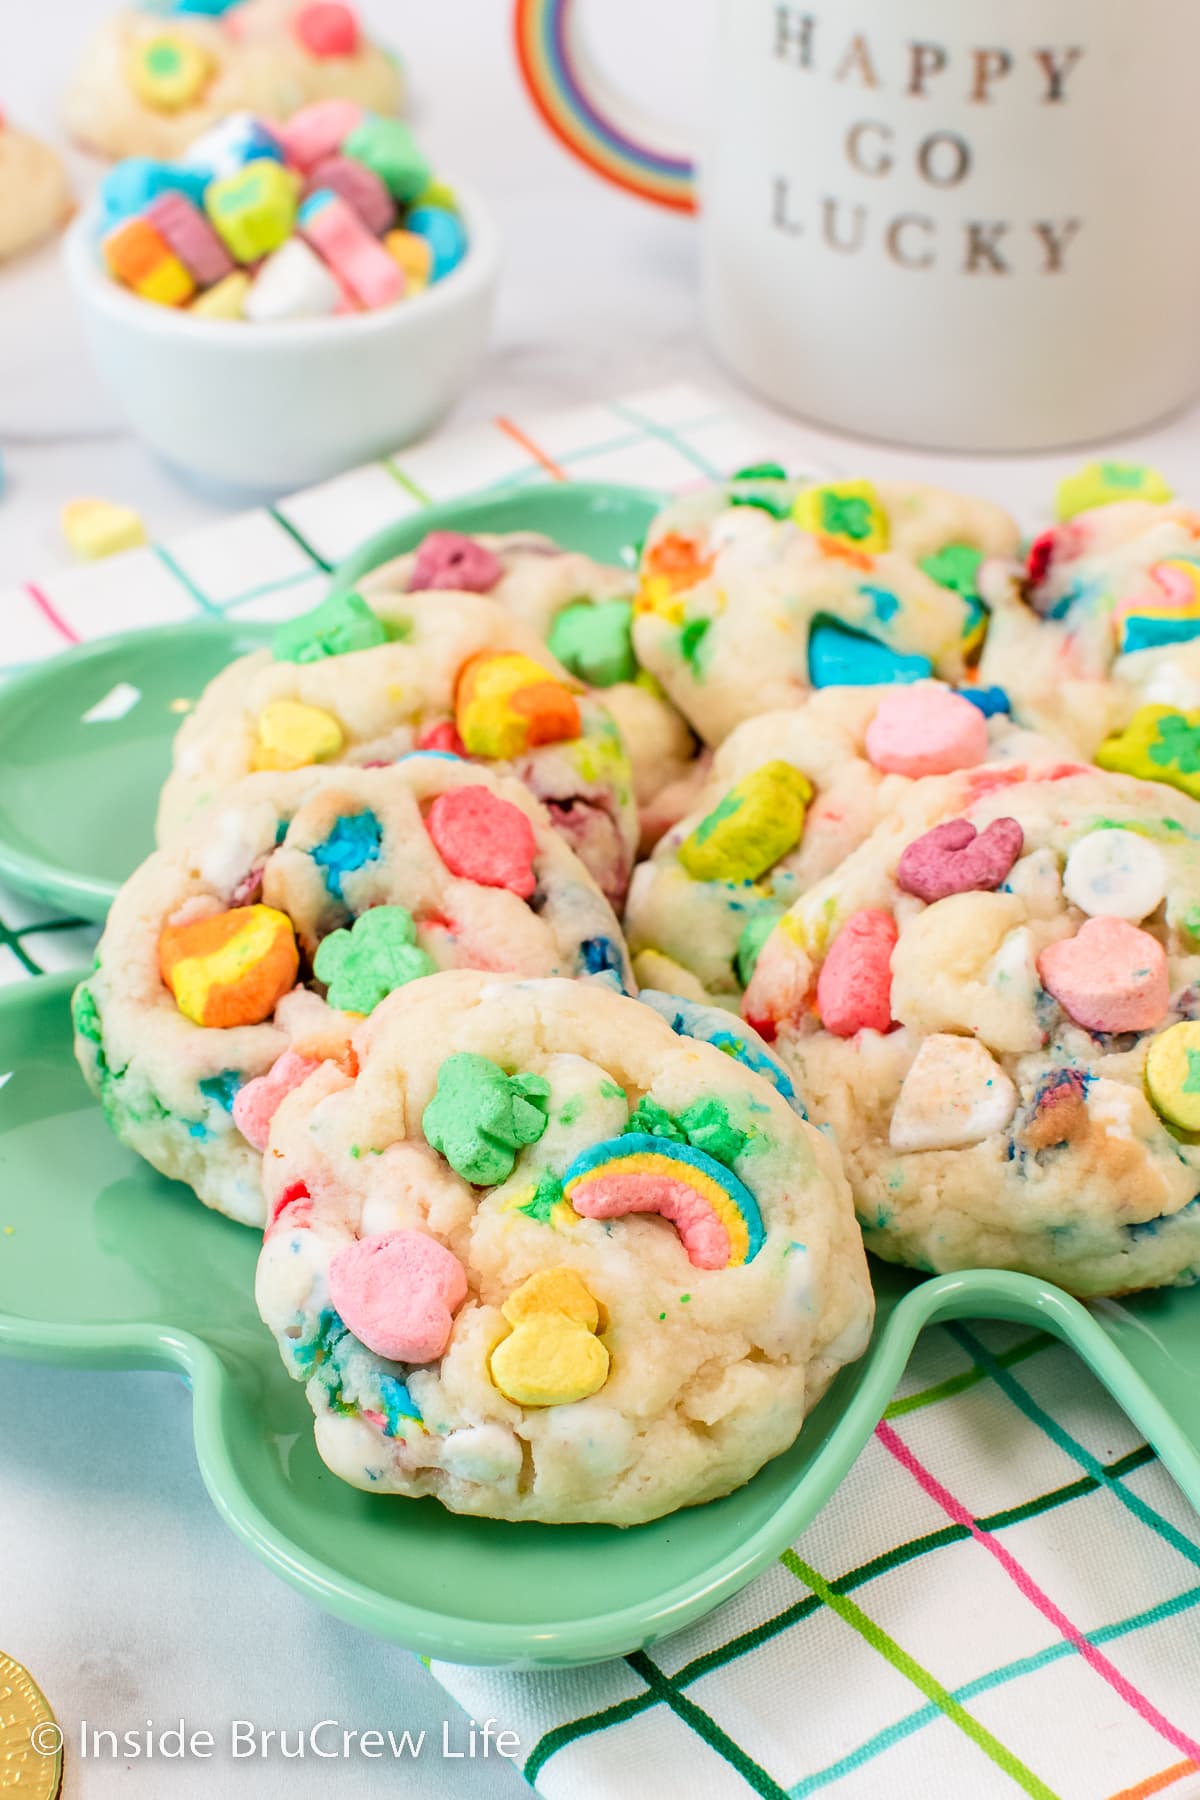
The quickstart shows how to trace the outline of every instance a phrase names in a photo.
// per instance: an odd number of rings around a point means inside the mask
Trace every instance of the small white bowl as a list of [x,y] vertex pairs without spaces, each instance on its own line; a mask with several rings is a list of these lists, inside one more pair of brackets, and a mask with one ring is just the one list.
[[269,325],[203,319],[142,300],[112,280],[100,259],[101,217],[94,206],[79,217],[66,236],[63,254],[96,367],[141,437],[179,473],[208,488],[272,494],[310,484],[413,442],[442,418],[465,388],[484,349],[499,267],[499,240],[495,226],[476,198],[455,186],[468,236],[468,251],[457,269],[422,293],[382,311]]

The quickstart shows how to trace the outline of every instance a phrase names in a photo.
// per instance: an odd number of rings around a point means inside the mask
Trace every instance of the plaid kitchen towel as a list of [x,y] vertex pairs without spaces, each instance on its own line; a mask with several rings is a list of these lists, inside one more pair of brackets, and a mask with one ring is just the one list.
[[[826,1510],[766,1574],[708,1618],[646,1652],[587,1669],[521,1675],[432,1664],[433,1673],[467,1710],[518,1732],[526,1778],[548,1800],[720,1800],[750,1793],[786,1800],[1002,1800],[1021,1791],[1042,1800],[1200,1800],[1200,1523],[1135,1429],[1071,1352],[1044,1335],[1000,1324],[950,1325],[925,1332],[882,1424]],[[200,613],[272,619],[295,614],[321,597],[328,568],[373,531],[438,499],[543,480],[602,479],[678,490],[769,454],[795,462],[795,441],[781,424],[772,441],[695,389],[680,387],[448,436],[290,498],[122,557],[24,585],[0,597],[0,664],[7,673],[80,640]],[[95,931],[0,889],[0,982],[81,965],[90,953]]]

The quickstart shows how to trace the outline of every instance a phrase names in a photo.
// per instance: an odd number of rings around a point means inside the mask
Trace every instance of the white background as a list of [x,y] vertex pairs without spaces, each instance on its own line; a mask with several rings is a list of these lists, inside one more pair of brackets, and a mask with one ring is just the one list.
[[[195,1472],[188,1393],[171,1377],[75,1374],[0,1361],[0,1646],[26,1662],[52,1695],[62,1721],[126,1727],[178,1719],[221,1732],[235,1716],[289,1729],[331,1716],[358,1727],[426,1729],[434,1743],[418,1766],[350,1763],[68,1764],[68,1796],[253,1794],[257,1799],[393,1791],[491,1800],[528,1791],[511,1769],[437,1760],[443,1718],[462,1728],[457,1710],[414,1659],[327,1618],[269,1575],[219,1523]],[[477,184],[492,201],[507,240],[507,266],[492,358],[454,423],[505,412],[517,416],[684,377],[728,388],[699,342],[694,223],[642,206],[592,179],[550,141],[520,91],[511,49],[509,0],[363,0],[363,13],[409,60],[416,119],[439,168]],[[128,435],[90,374],[51,250],[0,274],[0,438],[9,482],[0,503],[0,587],[64,563],[56,513],[65,499],[92,492],[137,506],[158,538],[210,517],[215,509],[177,485]],[[706,4],[698,0],[607,0],[593,5],[606,63],[623,67],[640,95],[664,94],[676,119],[698,118]],[[106,13],[106,0],[0,0],[0,102],[17,121],[54,136],[57,95],[84,32]],[[871,472],[910,468],[1006,499],[1031,527],[1043,515],[1052,480],[1077,458],[953,462],[852,445],[812,431],[811,456]],[[1200,487],[1195,413],[1121,451],[1152,456],[1183,489]],[[71,159],[81,194],[97,179],[94,165]],[[770,421],[763,414],[763,455],[772,451]]]

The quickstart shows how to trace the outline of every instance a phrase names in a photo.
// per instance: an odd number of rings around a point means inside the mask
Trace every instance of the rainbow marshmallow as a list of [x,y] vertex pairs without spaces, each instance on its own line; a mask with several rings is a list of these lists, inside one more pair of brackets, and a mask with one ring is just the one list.
[[563,1177],[564,1196],[581,1216],[606,1220],[638,1212],[655,1212],[675,1225],[691,1263],[700,1269],[718,1269],[750,1263],[764,1244],[765,1232],[756,1199],[735,1174],[710,1156],[690,1146],[647,1134],[632,1133],[593,1145],[574,1160]]

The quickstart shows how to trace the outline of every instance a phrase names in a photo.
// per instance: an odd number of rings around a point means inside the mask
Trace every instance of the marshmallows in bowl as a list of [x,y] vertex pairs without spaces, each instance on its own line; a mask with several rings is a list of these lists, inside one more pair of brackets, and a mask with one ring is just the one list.
[[467,232],[452,189],[435,181],[429,164],[403,121],[367,114],[353,101],[330,99],[306,107],[281,126],[243,112],[205,132],[175,163],[134,157],[117,164],[103,183],[102,259],[111,277],[144,300],[213,319],[264,324],[381,309],[418,294],[453,271],[467,253]]

